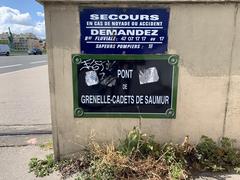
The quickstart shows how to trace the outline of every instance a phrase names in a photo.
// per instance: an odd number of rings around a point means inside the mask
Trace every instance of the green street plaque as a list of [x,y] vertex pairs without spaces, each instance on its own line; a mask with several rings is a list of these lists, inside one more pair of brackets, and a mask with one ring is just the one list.
[[86,55],[74,54],[72,57],[73,83],[74,113],[74,117],[116,117],[169,118],[175,118],[176,116],[177,91],[178,77],[178,63],[179,57],[176,55]]

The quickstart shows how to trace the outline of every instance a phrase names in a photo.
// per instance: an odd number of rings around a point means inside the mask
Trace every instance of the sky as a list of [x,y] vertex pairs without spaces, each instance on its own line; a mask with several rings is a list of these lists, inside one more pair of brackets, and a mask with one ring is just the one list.
[[45,28],[44,13],[43,6],[34,0],[0,0],[0,33],[9,31],[7,30],[9,26],[12,32],[17,34],[22,33],[32,33],[36,35],[38,37],[44,39],[45,37]]

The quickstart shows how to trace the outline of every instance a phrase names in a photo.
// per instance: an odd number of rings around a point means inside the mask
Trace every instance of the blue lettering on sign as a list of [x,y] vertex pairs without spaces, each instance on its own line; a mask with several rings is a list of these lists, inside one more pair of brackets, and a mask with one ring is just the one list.
[[91,8],[87,9],[80,9],[80,21],[81,37],[80,41],[81,47],[81,53],[86,54],[151,54],[166,53],[168,44],[168,31],[169,13],[169,9],[148,9],[126,8]]

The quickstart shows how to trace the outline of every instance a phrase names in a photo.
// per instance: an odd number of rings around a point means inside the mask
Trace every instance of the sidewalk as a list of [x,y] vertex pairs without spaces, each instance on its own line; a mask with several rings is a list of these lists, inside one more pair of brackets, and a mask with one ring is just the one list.
[[197,180],[240,180],[240,175],[236,174],[228,174],[218,173],[220,174],[216,173],[204,173],[200,174],[194,178],[192,179]]
[[48,154],[53,153],[51,150],[47,151],[42,150],[39,145],[48,142],[52,139],[51,135],[50,104],[48,80],[48,70],[46,65],[36,67],[12,72],[8,73],[0,74],[0,85],[5,88],[0,88],[0,161],[0,180],[33,180],[37,179],[50,180],[57,180],[61,177],[56,173],[50,176],[43,178],[36,178],[33,173],[28,173],[28,163],[32,157],[44,158]]
[[59,180],[61,176],[56,173],[52,174],[49,176],[42,178],[36,178],[33,173],[28,173],[28,166],[29,160],[33,157],[43,158],[48,154],[52,153],[52,151],[46,151],[42,150],[39,146],[31,145],[29,146],[24,146],[16,147],[18,146],[12,147],[1,147],[0,150],[0,157],[1,161],[0,166],[0,180],[33,180],[37,179],[42,180]]
[[[4,136],[0,136],[0,180],[61,180],[61,176],[57,171],[45,177],[38,177],[40,178],[35,177],[34,173],[29,173],[28,165],[31,158],[35,157],[39,159],[44,159],[46,155],[52,154],[54,150],[47,150],[40,147],[40,145],[46,144],[52,140],[52,134],[44,134],[40,135],[32,135]],[[71,177],[66,180],[74,180],[74,177]]]

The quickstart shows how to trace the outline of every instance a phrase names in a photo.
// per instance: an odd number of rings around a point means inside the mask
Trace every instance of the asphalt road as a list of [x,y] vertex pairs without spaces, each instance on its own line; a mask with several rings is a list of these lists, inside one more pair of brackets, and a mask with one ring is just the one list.
[[31,68],[39,66],[46,65],[47,63],[47,56],[45,55],[28,55],[24,56],[0,56],[0,74],[5,73],[17,71],[19,70]]

